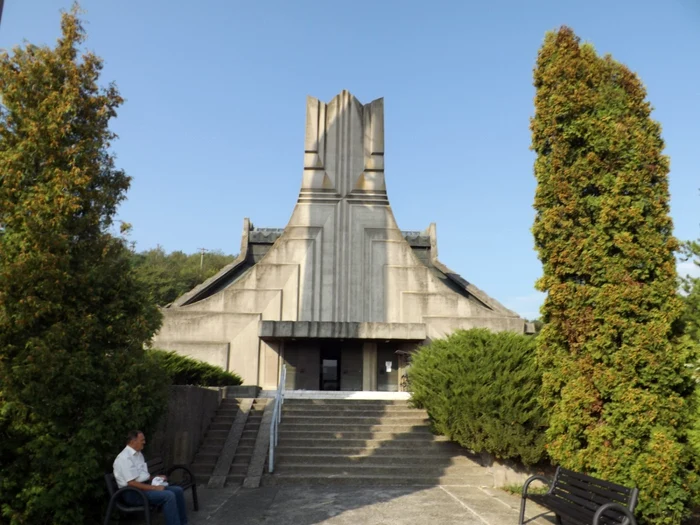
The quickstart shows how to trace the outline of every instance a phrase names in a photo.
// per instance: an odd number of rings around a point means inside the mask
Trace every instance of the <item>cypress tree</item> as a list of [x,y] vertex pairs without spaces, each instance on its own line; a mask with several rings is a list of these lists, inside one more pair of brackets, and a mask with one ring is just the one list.
[[131,254],[120,237],[109,234],[116,208],[123,199],[130,179],[115,166],[109,143],[115,138],[108,126],[122,100],[113,84],[102,89],[98,84],[102,61],[90,52],[80,56],[79,47],[85,36],[75,9],[62,17],[62,35],[55,48],[28,45],[0,55],[0,342],[0,523],[15,525],[101,523],[100,506],[105,504],[103,469],[109,468],[128,428],[151,424],[167,403],[167,375],[144,355],[143,346],[160,324],[160,315],[131,269]]
[[534,170],[537,181],[533,234],[544,272],[536,287],[548,294],[542,309],[544,327],[538,338],[538,358],[544,371],[541,401],[550,414],[547,450],[554,462],[579,471],[640,488],[639,514],[649,523],[679,523],[689,501],[695,476],[689,469],[690,454],[686,434],[692,415],[693,380],[686,364],[693,360],[692,347],[679,337],[679,322],[682,306],[678,296],[674,252],[678,248],[669,214],[668,159],[662,152],[661,126],[651,118],[651,108],[639,77],[609,56],[599,57],[591,45],[582,43],[569,27],[547,33],[534,70],[535,114],[531,122],[532,148],[537,154]]

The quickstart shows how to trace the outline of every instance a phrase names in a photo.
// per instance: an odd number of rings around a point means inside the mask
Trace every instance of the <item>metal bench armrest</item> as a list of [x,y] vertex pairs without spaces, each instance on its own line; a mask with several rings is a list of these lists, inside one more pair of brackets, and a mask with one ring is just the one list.
[[190,469],[183,465],[173,465],[173,466],[168,469],[167,468],[166,475],[169,476],[176,470],[181,470],[185,472],[189,477],[189,480],[193,483],[195,482],[195,478]]
[[133,487],[126,486],[126,487],[121,488],[115,492],[111,499],[112,499],[116,502],[121,495],[129,491],[137,493],[142,500],[145,507],[149,507],[149,502],[147,497],[143,491]]
[[543,476],[538,475],[534,475],[527,479],[523,486],[522,495],[522,499],[527,498],[527,491],[530,484],[534,481],[538,480],[544,482],[549,488],[548,492],[550,492],[552,488],[552,480]]
[[[110,519],[115,506],[119,503],[119,499],[121,495],[127,492],[135,492],[139,494],[142,499],[144,511],[146,515],[147,524],[150,524],[150,511],[149,502],[144,492],[136,488],[127,486],[119,489],[111,496],[108,506],[104,524],[109,525]],[[129,505],[124,505],[125,509]]]
[[629,525],[637,525],[636,519],[630,510],[626,507],[620,504],[611,502],[603,505],[599,507],[594,515],[593,520],[593,525],[599,525],[599,521],[601,517],[606,510],[614,510],[623,513],[629,520]]

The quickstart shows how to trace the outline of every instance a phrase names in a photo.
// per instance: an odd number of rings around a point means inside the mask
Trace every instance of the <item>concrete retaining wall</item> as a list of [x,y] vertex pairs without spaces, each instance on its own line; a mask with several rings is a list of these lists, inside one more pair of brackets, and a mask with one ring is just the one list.
[[215,414],[223,395],[224,389],[192,386],[172,386],[167,412],[158,428],[152,436],[147,436],[147,447],[145,454],[147,459],[158,456],[162,457],[166,466],[177,464],[190,465],[204,437],[206,431]]

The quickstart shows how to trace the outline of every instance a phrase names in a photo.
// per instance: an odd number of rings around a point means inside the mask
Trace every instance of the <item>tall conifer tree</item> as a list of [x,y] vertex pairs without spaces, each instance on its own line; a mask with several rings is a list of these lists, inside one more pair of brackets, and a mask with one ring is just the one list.
[[555,463],[615,481],[638,486],[641,491],[640,512],[648,523],[679,523],[690,496],[694,475],[688,471],[689,454],[686,433],[691,418],[693,381],[686,365],[693,358],[690,345],[683,344],[677,332],[682,305],[678,296],[674,252],[678,248],[669,215],[668,158],[664,156],[660,125],[651,118],[651,110],[643,85],[635,74],[609,56],[599,57],[591,45],[581,43],[571,29],[565,27],[547,34],[538,56],[534,77],[536,110],[531,125],[536,180],[534,238],[544,270],[537,287],[548,294],[541,311],[545,325],[538,339],[538,357],[544,370],[542,401],[551,414],[548,451]]
[[0,415],[0,523],[33,525],[91,523],[100,522],[100,507],[104,502],[103,469],[109,466],[129,427],[147,425],[162,410],[167,398],[167,376],[145,358],[143,347],[159,324],[159,314],[131,270],[131,255],[121,239],[108,233],[117,207],[129,185],[129,177],[116,168],[109,148],[114,136],[107,126],[122,100],[114,86],[98,87],[101,59],[90,53],[78,55],[84,34],[75,8],[62,16],[62,35],[55,48],[27,46],[0,54]]

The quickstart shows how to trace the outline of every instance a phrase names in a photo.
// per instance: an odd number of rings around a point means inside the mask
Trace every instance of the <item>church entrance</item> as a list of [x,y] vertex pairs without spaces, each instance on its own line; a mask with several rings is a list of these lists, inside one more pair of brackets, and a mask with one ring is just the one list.
[[320,365],[320,390],[331,390],[339,391],[341,387],[340,382],[341,360],[341,350],[339,346],[326,346],[321,348],[320,357],[321,362]]

